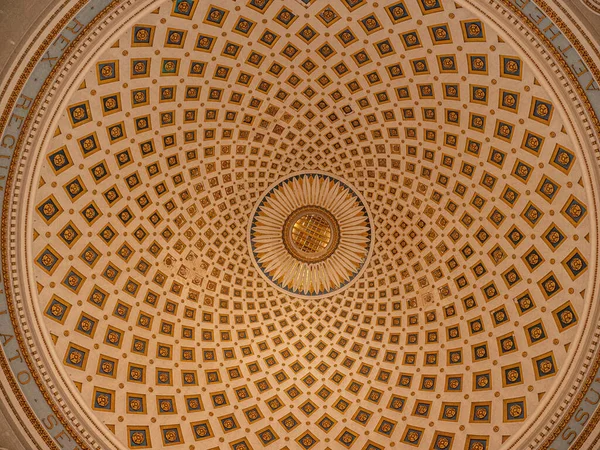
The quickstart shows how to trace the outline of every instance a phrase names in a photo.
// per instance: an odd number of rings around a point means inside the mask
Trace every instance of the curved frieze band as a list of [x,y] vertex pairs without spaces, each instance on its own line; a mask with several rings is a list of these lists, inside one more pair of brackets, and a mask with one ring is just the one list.
[[597,14],[600,14],[600,2],[599,2],[596,0],[583,0],[584,4],[590,9]]

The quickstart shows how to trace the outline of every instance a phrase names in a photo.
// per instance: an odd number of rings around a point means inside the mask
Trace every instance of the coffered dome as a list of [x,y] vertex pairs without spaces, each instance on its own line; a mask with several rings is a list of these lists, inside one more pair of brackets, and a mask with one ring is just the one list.
[[[520,57],[475,15],[448,2],[409,1],[378,6],[340,1],[331,5],[250,1],[247,5],[173,2],[142,18],[102,54],[67,103],[39,175],[33,230],[38,297],[58,354],[92,410],[130,447],[176,444],[187,447],[200,439],[265,446],[275,440],[307,447],[372,443],[384,449],[396,443],[438,448],[446,441],[461,449],[471,441],[496,449],[535,409],[561,369],[584,306],[582,295],[590,259],[588,201],[579,161],[552,100]],[[339,217],[350,207],[359,211],[362,240],[353,259],[337,261],[340,273],[327,266],[348,238]],[[327,235],[301,241],[293,232],[311,220]],[[305,257],[318,245],[335,254],[320,263]],[[335,290],[355,276],[365,261],[365,269],[352,286],[335,296]],[[331,180],[341,177],[354,185],[357,192]],[[291,171],[299,175],[269,187]],[[311,179],[314,168],[331,175]],[[372,240],[366,206],[374,217]]]
[[115,448],[240,449],[374,449],[404,448],[489,450],[533,446],[519,440],[558,395],[594,324],[597,247],[595,165],[573,122],[577,121],[541,70],[496,22],[467,4],[439,0],[225,1],[176,0],[155,3],[103,38],[105,44],[81,71],[69,75],[72,87],[58,105],[20,193],[29,208],[23,234],[21,273],[40,327],[36,335],[78,405]]

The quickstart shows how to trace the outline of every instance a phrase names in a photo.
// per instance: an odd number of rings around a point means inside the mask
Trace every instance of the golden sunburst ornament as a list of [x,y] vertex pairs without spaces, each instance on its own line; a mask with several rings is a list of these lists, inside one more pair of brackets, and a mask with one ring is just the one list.
[[371,252],[373,235],[372,224],[366,204],[358,192],[346,182],[328,174],[314,172],[290,175],[269,188],[258,203],[252,215],[248,233],[249,243],[255,266],[273,286],[295,296],[315,298],[335,294],[346,288],[362,273]]

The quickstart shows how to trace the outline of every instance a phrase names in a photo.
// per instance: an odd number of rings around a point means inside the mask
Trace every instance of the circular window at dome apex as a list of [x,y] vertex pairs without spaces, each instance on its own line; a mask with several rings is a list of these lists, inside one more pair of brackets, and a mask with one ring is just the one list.
[[318,173],[307,173],[287,177],[268,189],[257,205],[249,227],[249,241],[254,263],[270,284],[287,293],[309,297],[329,295],[335,293],[348,286],[361,273],[370,253],[372,241],[371,221],[365,204],[355,189],[334,176]]
[[330,246],[332,230],[330,226],[326,220],[319,214],[312,213],[304,215],[294,222],[291,228],[292,240],[293,244],[299,250],[308,253],[316,253],[325,249]]
[[332,255],[338,247],[340,238],[340,231],[338,223],[335,218],[327,209],[316,206],[305,206],[299,208],[291,214],[284,223],[282,233],[283,242],[288,252],[300,261],[308,263],[317,263],[323,261]]

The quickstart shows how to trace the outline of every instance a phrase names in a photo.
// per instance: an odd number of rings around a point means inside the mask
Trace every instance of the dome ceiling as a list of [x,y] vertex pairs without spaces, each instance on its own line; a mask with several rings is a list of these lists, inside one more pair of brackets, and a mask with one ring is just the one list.
[[30,234],[36,299],[57,357],[88,407],[125,448],[234,449],[370,449],[408,448],[498,450],[534,414],[567,363],[570,346],[580,328],[592,261],[589,186],[574,137],[568,133],[555,101],[517,51],[472,12],[446,0],[403,0],[375,3],[362,0],[300,1],[259,0],[214,2],[174,0],[139,18],[124,34],[113,36],[61,111],[36,178]]
[[[39,302],[67,372],[95,413],[128,447],[181,446],[230,444],[232,449],[275,446],[388,448],[395,443],[433,448],[497,448],[532,413],[562,367],[584,303],[581,291],[589,258],[587,200],[577,159],[552,102],[520,58],[486,24],[449,2],[406,1],[383,5],[339,1],[326,5],[252,0],[246,4],[175,1],[144,17],[101,56],[62,115],[39,177],[33,232]],[[285,295],[274,289],[253,264],[246,236],[254,205],[282,175],[318,169],[353,183],[373,214],[373,253],[360,278],[340,295],[311,299],[322,290],[292,286],[303,298]],[[297,206],[322,206],[309,197]],[[299,196],[301,186],[289,186]]]

